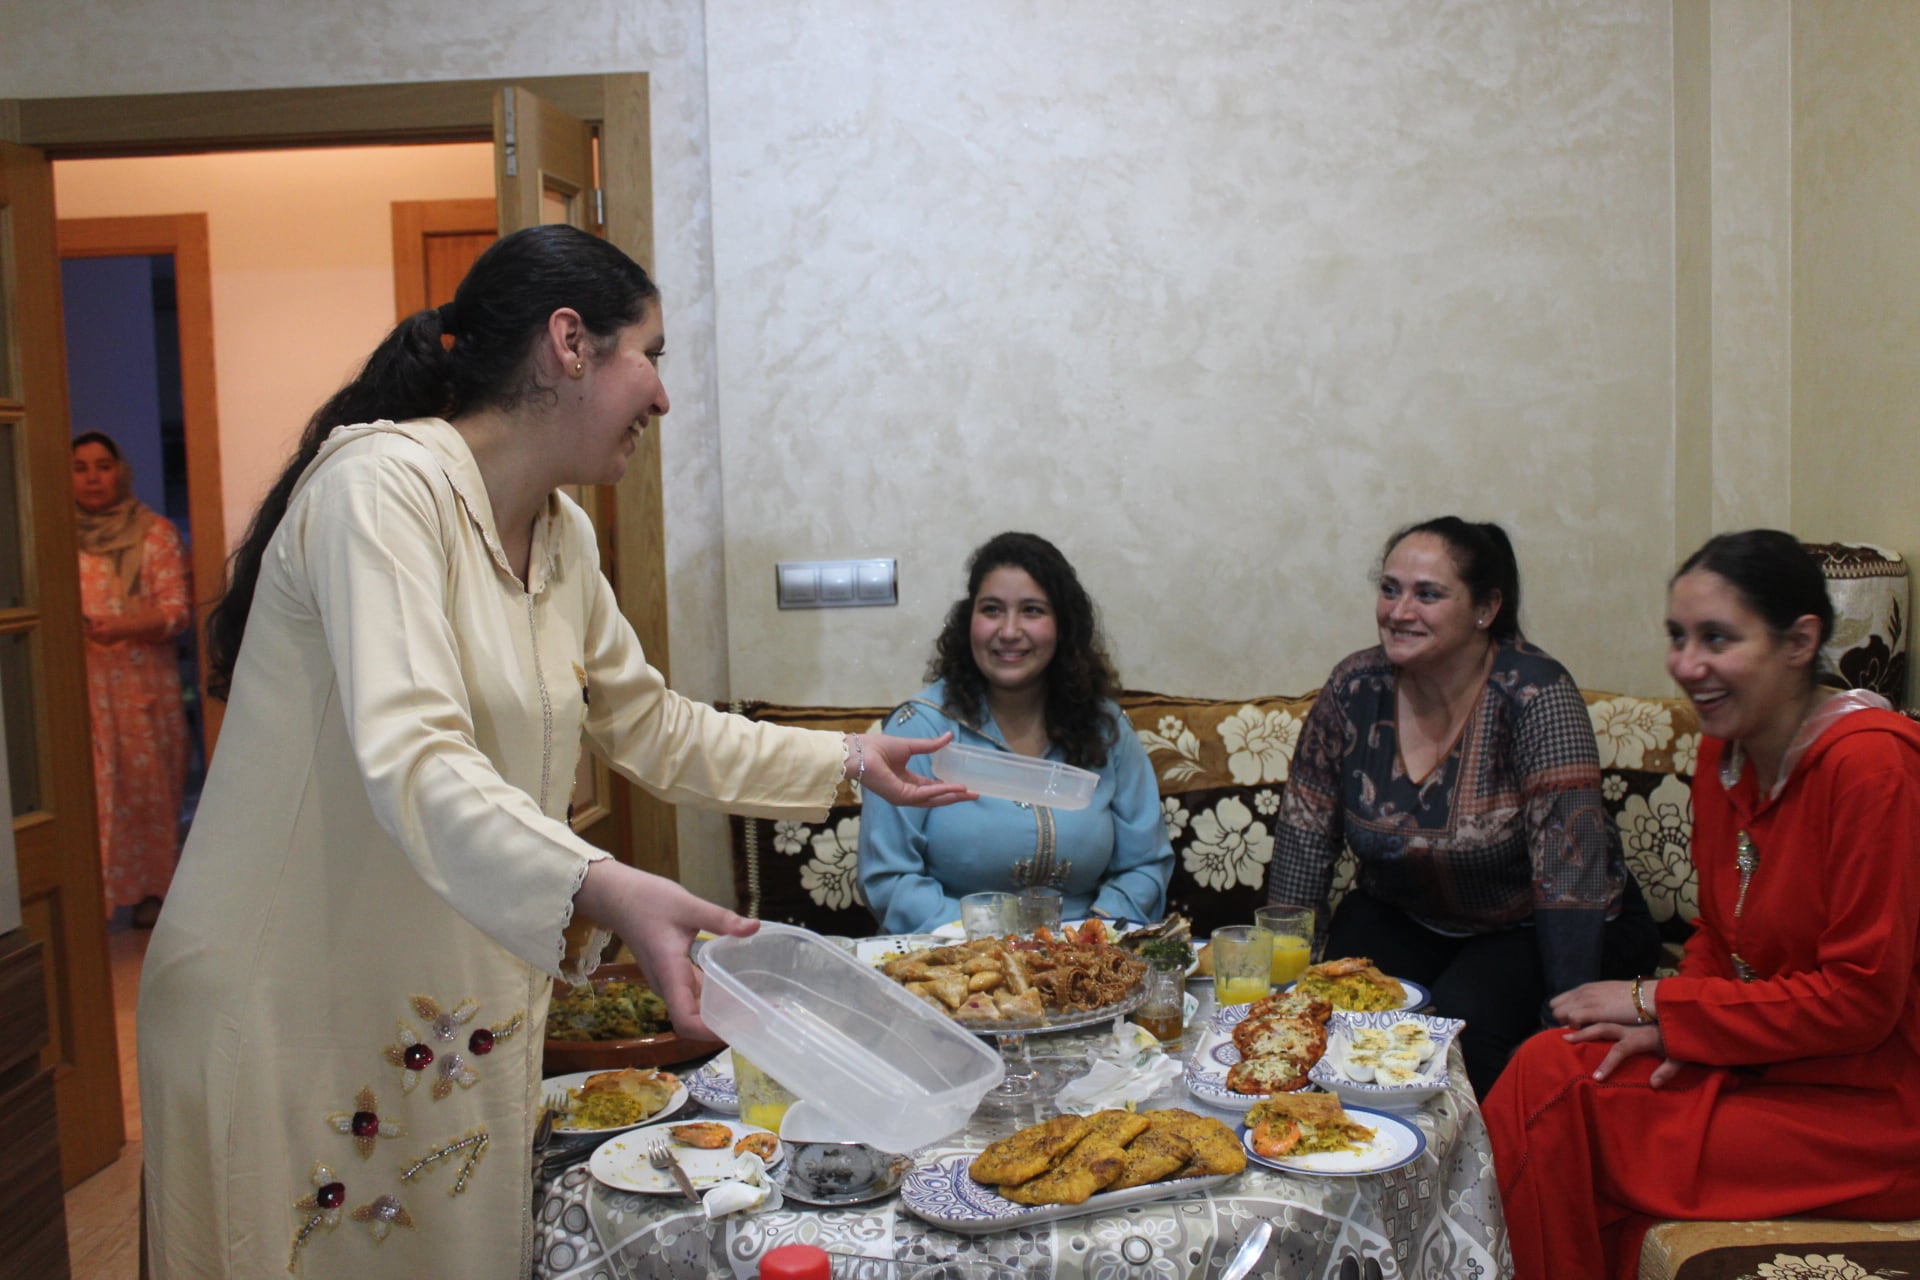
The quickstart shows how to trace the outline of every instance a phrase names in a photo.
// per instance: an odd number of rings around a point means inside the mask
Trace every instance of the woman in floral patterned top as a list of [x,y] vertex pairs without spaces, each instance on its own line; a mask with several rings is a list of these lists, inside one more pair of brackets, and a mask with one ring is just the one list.
[[1549,997],[1606,974],[1646,973],[1657,955],[1658,937],[1622,858],[1616,829],[1602,806],[1597,748],[1584,702],[1567,670],[1520,636],[1518,568],[1503,530],[1449,516],[1410,526],[1389,540],[1379,576],[1376,616],[1381,643],[1337,665],[1309,714],[1278,819],[1269,886],[1270,902],[1323,908],[1343,845],[1358,856],[1358,880],[1320,934],[1324,957],[1367,956],[1389,974],[1429,986],[1435,1014],[1466,1020],[1461,1046],[1475,1090],[1484,1096],[1517,1044],[1544,1025]]
[[175,526],[133,496],[130,470],[117,444],[102,432],[90,431],[74,438],[71,472],[78,515],[79,562],[99,836],[106,904],[131,906],[136,927],[152,927],[172,879],[179,847],[179,827],[189,760],[189,739],[174,641],[192,622],[192,592],[185,550]]

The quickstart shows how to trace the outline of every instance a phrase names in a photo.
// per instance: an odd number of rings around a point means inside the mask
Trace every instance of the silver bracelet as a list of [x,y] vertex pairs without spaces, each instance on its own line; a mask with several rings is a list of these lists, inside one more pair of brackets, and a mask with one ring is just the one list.
[[846,776],[857,785],[863,784],[866,768],[863,741],[859,735],[851,733],[845,734],[851,771]]

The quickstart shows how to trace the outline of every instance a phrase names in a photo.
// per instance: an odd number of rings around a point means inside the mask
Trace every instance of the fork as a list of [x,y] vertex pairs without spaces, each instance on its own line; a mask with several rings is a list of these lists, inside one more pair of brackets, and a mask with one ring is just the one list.
[[672,1154],[668,1138],[658,1137],[651,1140],[647,1150],[648,1162],[653,1168],[670,1172],[683,1194],[696,1204],[701,1202],[688,1175]]

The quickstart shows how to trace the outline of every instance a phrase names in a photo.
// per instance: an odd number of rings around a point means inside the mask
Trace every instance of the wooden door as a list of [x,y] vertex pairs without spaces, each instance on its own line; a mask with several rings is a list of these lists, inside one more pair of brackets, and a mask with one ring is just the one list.
[[[499,234],[531,226],[562,223],[600,234],[599,191],[595,168],[594,128],[521,86],[506,86],[495,94],[496,202]],[[578,835],[624,861],[632,861],[625,815],[628,805],[659,802],[636,791],[590,750],[580,756],[569,817]],[[603,564],[610,576],[615,572],[616,491],[610,486],[582,487],[571,492],[594,521]]]
[[391,208],[394,259],[396,323],[421,310],[447,303],[477,256],[497,239],[497,199],[474,198],[393,202]]
[[50,166],[38,151],[0,142],[0,674],[24,926],[45,947],[50,1037],[42,1059],[54,1069],[63,1179],[68,1188],[116,1159],[124,1139],[116,1037],[97,842],[70,470],[70,444],[57,253]]

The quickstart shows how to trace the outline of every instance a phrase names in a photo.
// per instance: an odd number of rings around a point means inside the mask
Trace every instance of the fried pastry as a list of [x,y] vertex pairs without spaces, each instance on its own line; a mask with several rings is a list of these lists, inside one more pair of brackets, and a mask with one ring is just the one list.
[[1191,1142],[1165,1123],[1150,1123],[1150,1127],[1127,1145],[1122,1173],[1106,1189],[1119,1190],[1160,1180],[1183,1168],[1192,1157],[1194,1149]]
[[1088,1119],[1075,1115],[1059,1115],[992,1143],[971,1164],[969,1174],[978,1183],[1004,1186],[1022,1183],[1042,1175],[1062,1156],[1084,1137],[1090,1127]]
[[1090,1127],[1086,1138],[1112,1141],[1123,1147],[1148,1130],[1151,1123],[1147,1117],[1139,1113],[1118,1109],[1105,1109],[1088,1117]]
[[1039,1021],[1045,1017],[1045,1009],[1038,993],[1030,988],[1016,995],[1004,989],[993,992],[993,999],[1001,1017],[1006,1020]]
[[1221,1121],[1178,1109],[1164,1109],[1144,1113],[1153,1124],[1166,1126],[1187,1140],[1194,1149],[1188,1163],[1176,1176],[1183,1178],[1240,1173],[1246,1166],[1246,1154],[1236,1134]]
[[1079,1141],[1052,1170],[1027,1182],[999,1188],[1002,1195],[1015,1202],[1032,1206],[1056,1204],[1077,1205],[1104,1189],[1119,1176],[1126,1162],[1125,1149],[1116,1142],[1090,1134]]

